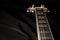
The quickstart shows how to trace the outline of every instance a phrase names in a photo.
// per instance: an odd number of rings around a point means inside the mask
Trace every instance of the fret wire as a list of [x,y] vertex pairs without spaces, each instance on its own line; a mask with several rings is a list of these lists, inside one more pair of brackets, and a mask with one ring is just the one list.
[[45,23],[44,26],[42,25],[44,24],[39,24],[39,27],[44,27],[48,27]]
[[45,32],[40,31],[40,33],[51,33],[49,31],[45,31]]
[[45,19],[45,17],[43,16],[38,16],[38,19]]

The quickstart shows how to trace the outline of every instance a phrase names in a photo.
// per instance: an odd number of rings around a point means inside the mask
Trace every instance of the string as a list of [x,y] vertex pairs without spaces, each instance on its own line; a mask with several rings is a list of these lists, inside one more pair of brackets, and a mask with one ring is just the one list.
[[[45,31],[43,28],[44,38],[46,40]],[[43,17],[45,18],[45,16]],[[43,20],[45,21],[47,20]],[[43,23],[44,23],[44,22],[43,21]],[[47,24],[46,23],[46,25],[47,25]],[[44,26],[44,25],[43,24],[43,26]]]

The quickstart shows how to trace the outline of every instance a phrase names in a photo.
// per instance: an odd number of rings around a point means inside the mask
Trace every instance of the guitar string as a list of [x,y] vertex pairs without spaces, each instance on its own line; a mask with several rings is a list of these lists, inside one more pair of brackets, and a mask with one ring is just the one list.
[[[44,33],[44,38],[46,40],[46,36],[45,35],[47,35],[45,34],[45,30],[43,28],[44,32],[43,33]],[[45,20],[44,21],[46,21],[46,19],[44,15]],[[46,24],[46,25],[48,25]],[[44,22],[43,22],[44,23]],[[46,22],[47,23],[47,22]]]
[[[43,37],[42,40],[44,40],[44,35],[43,31],[44,31],[42,27],[42,33]],[[42,19],[42,16],[41,17]],[[43,22],[43,21],[42,20],[42,22]]]

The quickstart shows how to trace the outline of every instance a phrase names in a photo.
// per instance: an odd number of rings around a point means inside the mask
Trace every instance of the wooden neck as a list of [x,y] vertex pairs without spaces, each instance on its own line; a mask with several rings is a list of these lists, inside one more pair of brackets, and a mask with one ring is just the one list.
[[36,16],[36,20],[37,30],[38,40],[54,40],[50,27],[45,13],[40,10],[40,8],[36,8],[35,14]]

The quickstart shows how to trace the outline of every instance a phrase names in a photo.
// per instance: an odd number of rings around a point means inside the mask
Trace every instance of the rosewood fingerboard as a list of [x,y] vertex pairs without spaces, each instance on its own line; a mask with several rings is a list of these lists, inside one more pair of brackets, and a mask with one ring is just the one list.
[[50,27],[48,21],[46,14],[47,13],[45,13],[40,9],[42,8],[36,7],[35,13],[36,17],[36,21],[37,29],[38,40],[54,40]]

